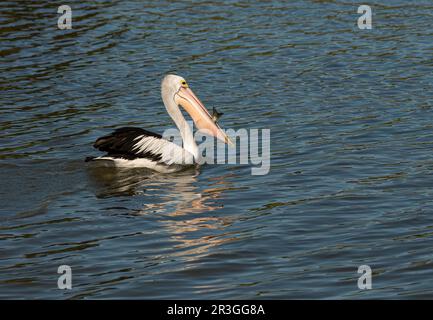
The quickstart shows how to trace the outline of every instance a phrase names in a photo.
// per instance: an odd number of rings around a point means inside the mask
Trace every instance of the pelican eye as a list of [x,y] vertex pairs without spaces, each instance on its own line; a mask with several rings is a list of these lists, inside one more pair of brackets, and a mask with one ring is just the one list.
[[181,82],[181,86],[185,88],[189,87],[188,86],[188,85],[185,80],[182,80]]

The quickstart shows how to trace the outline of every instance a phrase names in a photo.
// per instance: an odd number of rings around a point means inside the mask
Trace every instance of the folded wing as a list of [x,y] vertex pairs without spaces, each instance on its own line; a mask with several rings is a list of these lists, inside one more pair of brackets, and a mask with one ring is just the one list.
[[130,127],[125,127],[117,129],[113,132],[96,140],[94,147],[101,151],[107,152],[107,157],[120,158],[131,160],[139,158],[144,158],[159,163],[163,163],[167,165],[192,163],[193,156],[184,149],[176,144],[165,139],[160,135],[140,128]]

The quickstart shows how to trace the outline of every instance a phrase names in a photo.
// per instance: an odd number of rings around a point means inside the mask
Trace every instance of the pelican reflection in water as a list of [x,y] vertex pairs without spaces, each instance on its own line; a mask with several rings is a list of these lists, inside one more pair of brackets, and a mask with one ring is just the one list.
[[91,166],[88,170],[91,186],[98,198],[125,197],[136,196],[141,205],[140,209],[131,209],[128,214],[144,216],[158,214],[158,220],[162,227],[161,232],[168,233],[169,237],[176,243],[172,255],[177,256],[182,256],[188,259],[195,259],[199,257],[188,256],[194,254],[203,254],[210,248],[231,241],[236,240],[224,230],[231,225],[234,220],[233,216],[221,216],[213,212],[222,208],[222,204],[219,200],[225,191],[232,188],[230,180],[231,174],[210,178],[206,181],[207,187],[200,190],[197,178],[199,173],[197,169],[192,169],[172,174],[168,176],[159,174],[148,170],[138,169],[106,168],[100,167],[92,168]]

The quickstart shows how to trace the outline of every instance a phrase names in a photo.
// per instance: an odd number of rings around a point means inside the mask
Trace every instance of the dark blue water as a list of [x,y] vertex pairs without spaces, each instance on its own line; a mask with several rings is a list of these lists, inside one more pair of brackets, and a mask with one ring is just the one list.
[[[0,12],[0,298],[100,299],[105,298],[246,298],[387,298],[433,298],[433,178],[432,134],[433,98],[433,3],[429,1],[367,1],[373,10],[373,30],[360,30],[357,26],[357,1],[198,1],[193,5],[188,1],[69,1],[62,3],[40,1],[1,1]],[[84,157],[98,154],[91,146],[96,138],[122,126],[138,126],[158,133],[174,126],[160,99],[160,79],[169,71],[183,75],[206,106],[215,106],[224,113],[220,125],[231,129],[271,128],[271,169],[268,175],[253,176],[249,165],[209,165],[175,174],[163,175],[142,170],[96,170],[85,167]],[[68,3],[73,9],[73,30],[57,29],[57,6]],[[57,267],[66,264],[73,268],[72,290],[57,289]],[[368,264],[373,270],[372,290],[360,290],[357,285],[359,265]]]

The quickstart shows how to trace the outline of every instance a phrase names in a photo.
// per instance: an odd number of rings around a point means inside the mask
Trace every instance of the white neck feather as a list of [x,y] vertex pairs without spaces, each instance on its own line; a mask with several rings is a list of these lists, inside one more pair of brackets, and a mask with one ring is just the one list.
[[193,135],[191,128],[186,121],[182,113],[177,105],[174,100],[174,96],[175,92],[164,86],[162,88],[162,96],[163,102],[166,108],[168,113],[171,117],[175,123],[179,130],[182,137],[183,143],[183,148],[187,151],[191,153],[196,160],[198,157],[198,148]]

